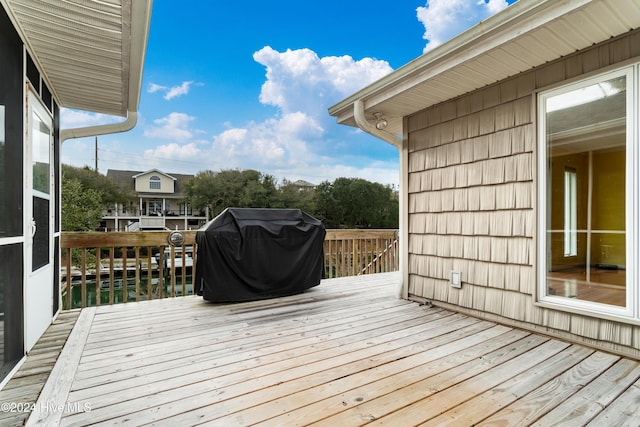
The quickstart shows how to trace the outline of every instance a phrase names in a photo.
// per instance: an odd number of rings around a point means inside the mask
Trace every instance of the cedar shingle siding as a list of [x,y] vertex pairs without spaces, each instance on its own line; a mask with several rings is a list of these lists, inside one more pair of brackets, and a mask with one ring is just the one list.
[[[409,295],[445,303],[474,314],[584,342],[588,344],[640,357],[640,327],[614,321],[557,311],[535,305],[536,211],[536,164],[535,91],[640,56],[640,31],[630,33],[488,87],[415,114],[407,119],[409,147],[408,167],[409,257]],[[450,286],[450,271],[461,271],[463,283],[461,290]]]

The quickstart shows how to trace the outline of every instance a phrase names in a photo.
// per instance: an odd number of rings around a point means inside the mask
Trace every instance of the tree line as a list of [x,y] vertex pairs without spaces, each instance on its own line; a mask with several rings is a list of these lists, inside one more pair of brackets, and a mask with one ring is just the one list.
[[[183,184],[183,202],[189,203],[196,211],[208,208],[211,219],[228,207],[251,208],[291,208],[300,209],[322,221],[326,228],[398,228],[399,208],[397,193],[392,187],[358,178],[336,178],[333,182],[325,181],[314,187],[305,187],[286,180],[279,184],[273,176],[254,170],[229,169],[216,172],[210,170],[198,172],[194,177]],[[120,188],[110,179],[87,167],[79,168],[63,165],[62,172],[62,226],[65,231],[91,230],[96,228],[100,221],[104,207],[116,203],[124,203],[136,196],[124,188]]]

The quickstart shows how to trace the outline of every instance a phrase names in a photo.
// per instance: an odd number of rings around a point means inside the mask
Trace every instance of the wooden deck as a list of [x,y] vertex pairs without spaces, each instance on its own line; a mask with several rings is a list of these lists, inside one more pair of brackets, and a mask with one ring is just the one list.
[[52,324],[30,352],[28,358],[0,391],[0,404],[16,404],[12,407],[0,406],[0,427],[22,426],[29,415],[29,411],[35,403],[57,360],[80,313],[79,309],[61,312]]
[[306,293],[286,298],[239,304],[207,304],[199,296],[87,308],[83,310],[27,423],[34,425],[141,425],[186,426],[198,424],[228,426],[264,425],[273,426],[320,425],[335,427],[370,423],[393,426],[424,425],[442,426],[499,425],[583,425],[604,426],[640,425],[640,362],[445,310],[395,298],[399,273],[387,273],[327,280]]

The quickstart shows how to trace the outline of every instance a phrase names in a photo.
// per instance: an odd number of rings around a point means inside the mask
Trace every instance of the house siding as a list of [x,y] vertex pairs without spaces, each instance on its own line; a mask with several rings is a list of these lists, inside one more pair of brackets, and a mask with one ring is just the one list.
[[[427,300],[481,316],[557,335],[635,357],[640,357],[640,326],[617,321],[564,312],[535,305],[536,271],[536,189],[535,170],[536,164],[535,91],[632,59],[640,60],[640,31],[635,31],[469,94],[428,109],[407,118],[408,158],[408,241],[409,297]],[[461,271],[463,284],[461,289],[450,287],[450,271]]]
[[[165,175],[161,173],[155,172],[151,172],[138,176],[135,181],[135,191],[139,193],[174,193],[174,179]],[[160,180],[160,189],[150,189],[150,177],[157,176]]]

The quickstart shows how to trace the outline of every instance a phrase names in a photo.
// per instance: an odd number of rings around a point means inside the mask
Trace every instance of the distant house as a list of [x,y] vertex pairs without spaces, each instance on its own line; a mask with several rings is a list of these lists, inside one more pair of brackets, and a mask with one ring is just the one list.
[[288,185],[298,190],[299,191],[312,191],[318,186],[314,184],[304,180],[296,180],[296,181],[288,183]]
[[[65,139],[121,132],[131,129],[136,123],[145,53],[151,14],[151,0],[112,2],[93,0],[71,2],[59,0],[43,1],[0,0],[0,149],[0,388],[6,382],[60,311],[60,236],[61,146]],[[108,125],[66,129],[60,129],[60,108],[68,108],[123,117],[123,121]]]
[[339,123],[357,127],[399,148],[401,188],[400,196],[403,291],[405,299],[424,301],[481,317],[580,342],[640,359],[640,149],[640,4],[636,1],[598,0],[519,0],[499,13],[423,55],[328,109]]
[[185,182],[193,177],[193,175],[177,174],[168,174],[157,169],[153,169],[144,172],[123,170],[107,170],[107,177],[119,186],[128,190],[135,195],[129,202],[112,206],[105,209],[101,227],[107,231],[179,230],[197,229],[208,221],[207,211],[193,210],[189,204],[183,201],[183,186]]

